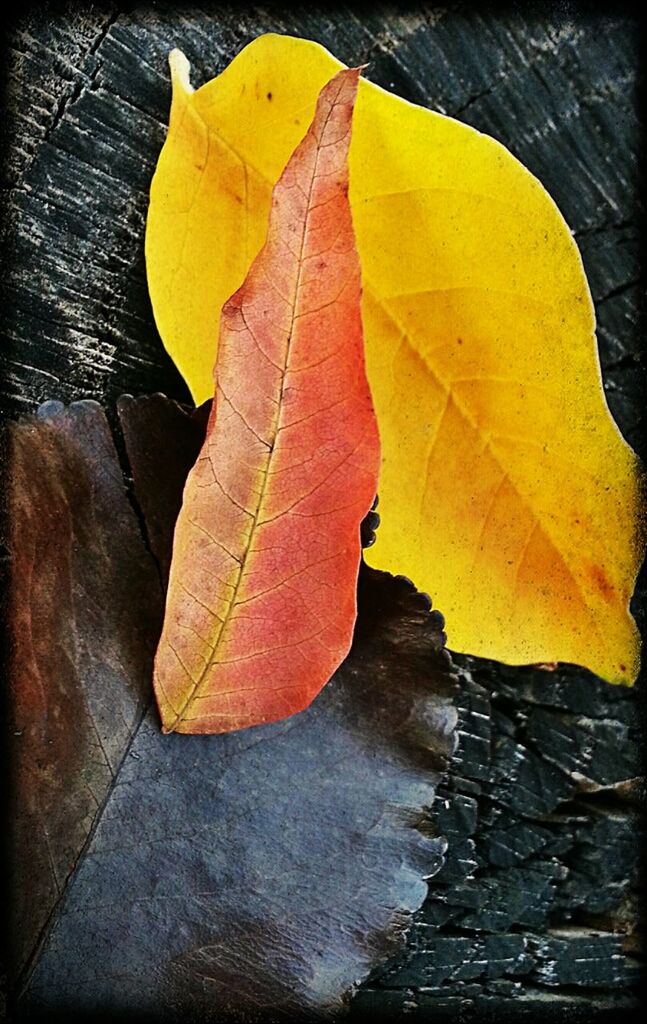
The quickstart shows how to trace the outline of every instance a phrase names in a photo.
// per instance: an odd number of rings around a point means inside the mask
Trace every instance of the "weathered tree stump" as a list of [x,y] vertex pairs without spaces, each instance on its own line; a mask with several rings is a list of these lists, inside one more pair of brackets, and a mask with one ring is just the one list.
[[[522,11],[480,16],[453,5],[442,11],[420,5],[403,14],[387,7],[371,10],[263,9],[200,11],[78,8],[72,3],[18,17],[9,35],[9,94],[3,179],[5,268],[3,287],[5,329],[0,404],[9,417],[31,411],[45,398],[114,400],[119,394],[156,392],[186,401],[186,389],[159,342],[147,296],[142,249],[149,181],[164,135],[170,92],[165,56],[174,44],[187,52],[197,83],[214,75],[249,40],[267,29],[315,37],[347,63],[371,63],[366,76],[406,97],[462,119],[502,141],[541,179],[558,203],[580,245],[598,313],[600,354],[607,400],[626,438],[645,457],[643,381],[639,351],[637,31],[627,15],[590,16],[575,5],[535,15]],[[375,977],[356,997],[353,1013],[375,1016],[407,1011],[419,1019],[561,1019],[591,1020],[634,1006],[640,955],[636,918],[640,801],[639,692],[613,688],[574,668],[548,673],[456,657],[463,674],[460,751],[434,812],[436,830],[449,838],[449,855],[410,934],[406,953]],[[634,607],[643,628],[644,581]]]

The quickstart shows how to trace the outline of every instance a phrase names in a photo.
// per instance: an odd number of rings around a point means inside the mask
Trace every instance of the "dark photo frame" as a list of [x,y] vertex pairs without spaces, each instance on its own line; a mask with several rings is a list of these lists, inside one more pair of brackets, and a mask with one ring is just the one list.
[[[14,13],[4,31],[5,75],[2,196],[3,267],[0,390],[7,497],[3,507],[3,570],[8,637],[7,680],[3,700],[6,836],[8,1007],[15,1019],[109,1019],[116,1010],[133,1020],[236,1020],[240,964],[218,978],[235,993],[222,1009],[204,1009],[204,986],[183,1003],[189,977],[214,968],[173,959],[167,989],[145,974],[156,953],[113,982],[146,998],[111,1002],[107,981],[76,1001],[68,995],[81,977],[100,976],[101,947],[76,951],[86,974],[69,971],[59,1001],[29,1003],[31,977],[47,956],[44,986],[62,981],[53,950],[65,901],[79,915],[93,889],[88,867],[77,904],[79,869],[100,838],[99,826],[121,771],[144,757],[150,668],[161,606],[150,594],[168,570],[169,544],[185,477],[204,435],[205,412],[191,413],[189,391],[159,339],[147,289],[143,239],[151,179],[165,135],[170,99],[167,54],[174,45],[186,50],[196,86],[215,76],[254,37],[269,30],[316,39],[348,65],[367,64],[366,77],[406,99],[457,118],[500,141],[543,183],[560,208],[579,246],[595,306],[605,400],[625,439],[646,462],[642,295],[644,118],[643,25],[628,9],[578,4],[399,6],[90,5],[69,3],[28,6]],[[400,854],[416,875],[379,898],[395,913],[365,938],[358,981],[341,999],[352,1020],[610,1020],[637,1013],[641,1004],[641,855],[643,831],[643,679],[632,688],[611,686],[578,667],[513,667],[457,653],[450,670],[443,649],[442,620],[405,581],[391,587],[363,568],[356,659],[346,671],[371,676],[384,661],[395,678],[399,651],[408,681],[380,727],[369,691],[350,709],[330,697],[338,714],[384,736],[393,775],[413,765],[391,862],[381,846],[374,856],[391,871]],[[16,683],[36,694],[39,657],[57,679],[90,677],[98,707],[123,666],[110,645],[115,636],[128,652],[134,732],[105,755],[109,773],[94,775],[79,718],[65,703],[70,691],[61,685],[63,732],[43,730],[43,757],[23,739],[26,705],[16,727]],[[272,988],[295,950],[282,950],[280,929],[266,947],[279,952],[255,981],[270,1003],[254,1011],[254,984],[238,1001],[250,1019],[280,1019],[332,1010],[300,996],[297,982]],[[17,595],[38,593],[39,578],[60,589],[49,618],[32,621],[34,662],[16,672]],[[67,506],[82,509],[59,579],[41,569],[57,544]],[[424,765],[415,728],[425,664],[433,679]],[[371,772],[363,763],[349,817],[372,805]],[[96,529],[96,547],[112,550],[112,572],[93,577],[88,535]],[[40,833],[32,825],[44,807],[67,802],[50,850],[47,817]],[[644,637],[646,585],[642,569],[631,608]],[[99,792],[95,811],[78,803],[75,786],[81,777]],[[11,538],[20,534],[39,553],[34,563],[18,559]],[[129,935],[126,912],[117,933],[136,947],[146,933]],[[119,613],[101,622],[97,607],[119,599]],[[317,886],[317,870],[294,881],[296,890]],[[190,949],[209,945],[192,919]],[[50,511],[41,522],[30,519],[31,500]],[[24,749],[37,766],[26,785]],[[34,723],[50,715],[34,696]],[[375,647],[368,624],[381,631],[385,649]],[[431,788],[419,807],[412,793],[428,783]],[[249,956],[247,931],[233,957]],[[320,835],[304,851],[316,862]],[[338,820],[322,809],[329,836]],[[60,472],[61,486],[37,487]],[[23,587],[26,564],[36,581]],[[474,595],[474,615],[488,595]],[[268,811],[265,836],[277,826]],[[65,603],[69,579],[77,597]],[[364,524],[368,543],[376,517]],[[143,747],[130,745],[141,727]],[[316,818],[316,800],[303,805]],[[22,490],[15,496],[18,462]]]

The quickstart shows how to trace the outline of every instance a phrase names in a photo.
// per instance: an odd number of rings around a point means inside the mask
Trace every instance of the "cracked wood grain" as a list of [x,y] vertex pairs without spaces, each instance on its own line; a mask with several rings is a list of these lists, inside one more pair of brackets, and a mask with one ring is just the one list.
[[527,1012],[532,1020],[540,1005],[557,1020],[572,1006],[590,1020],[604,1019],[604,1012],[637,1007],[635,988],[641,974],[640,936],[634,901],[639,883],[641,823],[637,785],[642,753],[636,739],[640,716],[632,692],[610,687],[574,668],[520,670],[477,659],[455,656],[461,675],[457,750],[446,788],[441,787],[436,806],[436,825],[450,841],[445,863],[430,885],[430,896],[417,916],[405,954],[374,977],[358,995],[356,1006],[359,1021],[389,1009],[394,1015],[405,1010],[415,1019],[432,1010],[443,1019],[480,1020],[484,1013],[513,1024]]

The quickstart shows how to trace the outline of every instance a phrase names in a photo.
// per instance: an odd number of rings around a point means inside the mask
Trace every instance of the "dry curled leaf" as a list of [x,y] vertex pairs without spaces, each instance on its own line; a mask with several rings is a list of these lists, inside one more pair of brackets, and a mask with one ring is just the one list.
[[[567,661],[584,665],[613,682],[632,682],[638,670],[638,636],[628,605],[644,548],[637,527],[640,466],[609,415],[601,385],[591,299],[578,250],[559,211],[540,183],[501,144],[450,118],[416,107],[363,80],[360,84],[350,154],[350,197],[364,284],[363,309],[368,376],[379,422],[383,457],[380,480],[381,529],[367,558],[373,566],[406,574],[435,597],[447,615],[449,644],[453,649],[512,663]],[[272,187],[310,119],[319,90],[341,66],[324,48],[303,39],[266,35],[247,46],[220,76],[194,92],[185,59],[176,50],[172,58],[173,96],[169,131],[152,186],[146,245],[149,286],[160,335],[199,402],[212,394],[213,341],[222,304],[242,281],[265,236]]]
[[164,625],[155,663],[155,691],[165,732],[224,732],[283,718],[309,705],[350,649],[356,613],[356,586],[360,555],[360,525],[376,493],[379,457],[377,428],[364,368],[360,272],[348,200],[347,157],[359,70],[340,71],[322,90],[311,127],[275,186],[267,241],[240,289],[223,307],[216,370],[216,392],[204,446],[187,482],[175,532]]

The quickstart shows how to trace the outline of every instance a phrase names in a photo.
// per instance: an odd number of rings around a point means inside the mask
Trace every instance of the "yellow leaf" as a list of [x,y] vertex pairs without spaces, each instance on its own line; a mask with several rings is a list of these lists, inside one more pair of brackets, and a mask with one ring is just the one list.
[[[409,576],[445,612],[449,648],[514,664],[558,661],[578,663],[613,682],[633,682],[638,670],[639,637],[628,607],[644,543],[638,526],[639,464],[609,415],[602,390],[592,302],[577,248],[559,211],[540,183],[498,142],[455,120],[405,102],[364,80],[360,83],[350,155],[350,197],[363,273],[367,370],[381,432],[380,529],[366,559],[373,566]],[[242,282],[265,237],[272,187],[312,118],[319,89],[343,66],[317,43],[268,34],[248,45],[219,77],[193,92],[187,60],[176,50],[171,56],[173,95],[169,132],[152,184],[146,243],[149,286],[159,332],[199,404],[213,393],[212,371],[221,306]]]

